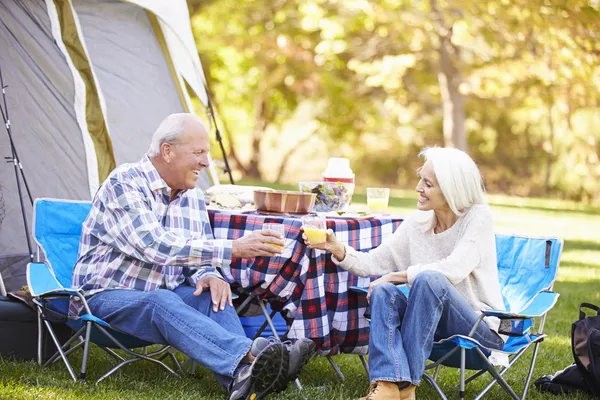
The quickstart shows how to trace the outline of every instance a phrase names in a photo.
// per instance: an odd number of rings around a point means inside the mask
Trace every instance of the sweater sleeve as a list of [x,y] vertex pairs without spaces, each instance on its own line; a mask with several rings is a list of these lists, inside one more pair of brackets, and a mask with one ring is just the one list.
[[456,246],[449,256],[436,262],[413,265],[407,268],[408,283],[412,284],[417,275],[421,272],[427,270],[432,270],[440,272],[444,275],[455,285],[467,278],[475,268],[477,268],[480,264],[484,253],[495,250],[489,246],[494,240],[494,229],[491,214],[476,212],[467,223],[464,233],[458,241]]
[[404,270],[409,266],[407,262],[408,242],[408,234],[411,223],[410,219],[406,219],[391,236],[379,246],[367,252],[360,252],[344,243],[346,257],[341,261],[332,256],[332,260],[335,264],[352,273],[359,276],[376,276],[383,275],[390,272]]

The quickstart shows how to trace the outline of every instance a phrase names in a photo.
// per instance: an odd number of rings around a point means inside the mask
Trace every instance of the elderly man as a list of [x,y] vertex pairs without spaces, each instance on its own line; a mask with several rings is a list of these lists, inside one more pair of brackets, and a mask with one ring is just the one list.
[[[270,393],[284,390],[290,381],[294,379],[314,352],[314,344],[306,339],[291,346],[275,341],[253,342],[246,337],[233,307],[230,287],[221,277],[216,267],[228,265],[235,258],[278,255],[282,250],[269,244],[284,245],[281,236],[274,231],[258,231],[237,240],[214,240],[202,194],[195,186],[199,172],[209,165],[209,142],[207,130],[199,118],[190,114],[173,114],[166,118],[155,132],[148,152],[139,162],[120,166],[113,171],[96,193],[91,211],[84,223],[77,262],[73,278],[73,286],[82,288],[92,312],[118,329],[147,341],[172,345],[214,373],[221,384],[229,390],[230,399],[262,399]],[[81,304],[73,300],[70,311],[77,315],[81,310]]]

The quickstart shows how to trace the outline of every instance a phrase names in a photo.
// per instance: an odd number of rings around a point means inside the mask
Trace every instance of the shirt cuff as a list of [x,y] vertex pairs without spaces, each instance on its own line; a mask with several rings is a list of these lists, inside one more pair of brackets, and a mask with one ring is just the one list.
[[408,285],[412,285],[414,280],[416,277],[421,271],[420,270],[421,266],[422,265],[419,264],[411,266],[407,269],[407,275]]
[[344,269],[348,268],[349,264],[348,262],[349,258],[349,256],[351,256],[352,251],[356,251],[354,249],[346,244],[343,244],[343,245],[345,249],[345,256],[343,260],[341,261],[337,259],[334,255],[331,255],[331,259],[334,264],[343,268]]
[[214,268],[210,267],[211,268],[206,268],[199,270],[188,278],[188,282],[189,282],[191,286],[195,286],[200,279],[211,276],[214,277],[224,280],[224,279],[218,271]]

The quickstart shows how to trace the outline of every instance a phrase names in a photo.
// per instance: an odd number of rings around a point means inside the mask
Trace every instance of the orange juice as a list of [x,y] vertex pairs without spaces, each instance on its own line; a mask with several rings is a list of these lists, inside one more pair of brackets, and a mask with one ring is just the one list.
[[371,198],[373,199],[368,199],[367,204],[371,212],[378,214],[383,214],[387,212],[388,203],[388,199],[382,198]]
[[326,230],[309,227],[305,227],[304,230],[308,240],[312,243],[320,243],[325,242],[327,237],[327,233]]

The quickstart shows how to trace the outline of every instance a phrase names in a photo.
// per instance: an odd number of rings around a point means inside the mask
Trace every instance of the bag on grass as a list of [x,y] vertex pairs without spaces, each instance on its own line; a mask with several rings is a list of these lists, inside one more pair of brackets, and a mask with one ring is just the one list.
[[[600,399],[600,308],[590,303],[582,303],[579,308],[579,319],[572,324],[571,340],[572,354],[576,363],[553,375],[544,375],[533,383],[538,391],[561,395],[577,391],[585,392]],[[596,315],[588,316],[582,310],[586,308],[595,311]]]

